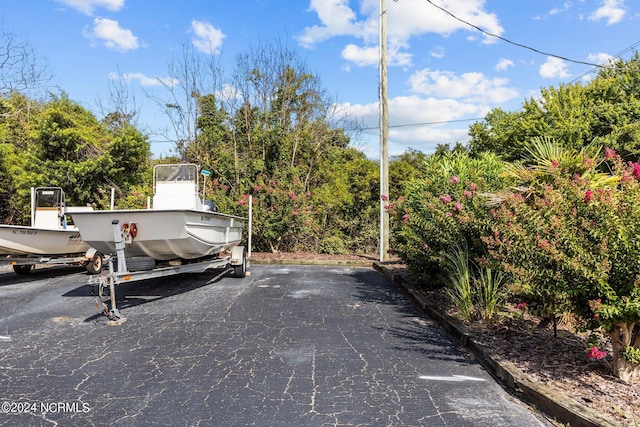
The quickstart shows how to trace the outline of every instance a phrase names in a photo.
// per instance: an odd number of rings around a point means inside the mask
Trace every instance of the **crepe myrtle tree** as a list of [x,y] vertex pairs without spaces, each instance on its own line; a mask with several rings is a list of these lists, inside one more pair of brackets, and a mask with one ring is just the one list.
[[[640,211],[636,208],[640,195],[640,164],[623,161],[612,149],[605,149],[603,156],[597,147],[592,146],[579,150],[559,148],[547,140],[530,151],[532,160],[527,167],[513,167],[507,172],[520,178],[520,186],[496,194],[494,199],[500,202],[491,209],[491,233],[484,238],[493,259],[531,288],[533,294],[541,298],[547,313],[553,317],[562,312],[573,312],[582,322],[582,326],[594,331],[598,330],[611,340],[611,368],[614,375],[627,382],[640,383],[640,238]],[[601,350],[592,348],[589,357],[601,358],[604,354]]]

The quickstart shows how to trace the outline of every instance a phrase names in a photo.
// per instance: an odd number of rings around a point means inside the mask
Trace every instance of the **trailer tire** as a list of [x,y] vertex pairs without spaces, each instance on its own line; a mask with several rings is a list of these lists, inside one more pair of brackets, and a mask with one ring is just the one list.
[[151,270],[156,267],[156,260],[151,257],[139,256],[141,257],[127,257],[126,260],[127,268],[129,272],[142,271]]
[[233,268],[233,277],[238,278],[242,278],[246,277],[247,269],[247,262],[246,249],[244,249],[242,253],[242,257],[241,262],[239,265],[234,265]]
[[26,265],[13,265],[13,269],[16,274],[21,275],[25,275],[29,274],[34,267],[34,265],[33,264],[30,264]]
[[103,256],[100,252],[96,252],[91,259],[86,265],[86,268],[89,274],[92,275],[100,274],[100,273],[103,268]]

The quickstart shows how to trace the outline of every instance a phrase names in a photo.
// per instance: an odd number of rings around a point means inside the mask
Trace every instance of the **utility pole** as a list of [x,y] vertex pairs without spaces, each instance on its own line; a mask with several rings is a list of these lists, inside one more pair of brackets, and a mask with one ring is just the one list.
[[380,77],[379,88],[380,132],[380,262],[389,260],[389,215],[385,207],[389,202],[389,184],[388,171],[389,167],[388,152],[388,115],[387,82],[387,45],[386,22],[387,15],[386,0],[380,0]]

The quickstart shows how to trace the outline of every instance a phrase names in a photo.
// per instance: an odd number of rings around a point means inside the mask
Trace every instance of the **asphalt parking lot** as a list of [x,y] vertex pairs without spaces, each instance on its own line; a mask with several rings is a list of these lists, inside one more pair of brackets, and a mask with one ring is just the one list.
[[110,326],[107,317],[96,311],[84,271],[77,268],[36,269],[30,276],[20,276],[5,270],[0,273],[0,425],[227,426],[548,426],[552,424],[503,390],[485,370],[408,301],[398,289],[372,268],[321,266],[252,265],[248,277],[241,279],[228,277],[211,283],[212,272],[155,279],[118,286],[119,310],[127,320],[119,326]]

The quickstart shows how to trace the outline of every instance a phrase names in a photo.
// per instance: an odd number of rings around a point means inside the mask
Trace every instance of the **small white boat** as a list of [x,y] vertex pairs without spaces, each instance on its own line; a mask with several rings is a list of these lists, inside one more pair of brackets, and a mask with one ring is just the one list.
[[22,256],[37,255],[60,255],[86,252],[91,247],[83,241],[77,227],[67,224],[65,212],[65,196],[63,190],[58,187],[42,187],[32,190],[31,226],[5,225],[0,225],[0,255]]
[[[0,225],[0,263],[12,263],[15,271],[19,273],[28,273],[36,263],[77,264],[86,264],[96,254],[82,238],[77,227],[67,224],[64,190],[58,187],[41,187],[32,189],[31,214],[31,226],[7,225]],[[96,269],[101,267],[101,259],[95,259]],[[76,209],[87,209],[80,207]]]
[[[246,222],[245,218],[215,212],[211,205],[205,202],[199,197],[198,167],[194,164],[167,164],[154,166],[154,192],[152,208],[146,209],[116,210],[84,210],[68,209],[67,211],[79,229],[85,242],[104,254],[115,254],[117,250],[117,240],[123,240],[125,257],[150,257],[158,261],[183,260],[193,260],[222,253],[229,250],[240,243]],[[115,235],[114,224],[119,228],[120,236]]]

